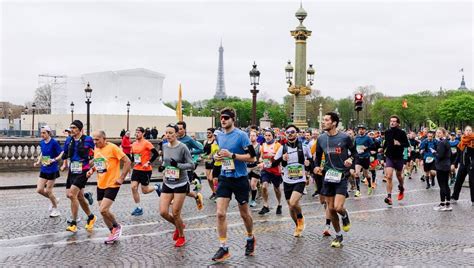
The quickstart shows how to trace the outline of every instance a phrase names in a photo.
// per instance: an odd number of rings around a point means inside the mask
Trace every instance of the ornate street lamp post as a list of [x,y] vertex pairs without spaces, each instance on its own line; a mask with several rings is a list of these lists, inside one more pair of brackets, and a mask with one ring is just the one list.
[[259,85],[260,72],[257,68],[257,66],[254,61],[253,67],[249,73],[250,77],[250,82],[253,87],[254,88],[249,91],[252,93],[252,125],[256,126],[256,106],[257,94],[260,90],[257,90],[257,85]]
[[74,107],[75,105],[72,101],[70,105],[71,111],[71,122],[74,121]]
[[33,101],[31,108],[32,106],[32,126],[31,137],[35,137],[35,126],[34,122],[35,118],[34,119],[35,115],[35,111],[36,105]]
[[127,107],[127,128],[126,128],[128,132],[129,130],[129,118],[130,106],[130,102],[128,101],[126,105]]
[[84,89],[86,96],[86,100],[85,102],[87,106],[87,135],[90,135],[90,113],[91,95],[93,90],[91,88],[89,83],[87,83],[87,87]]

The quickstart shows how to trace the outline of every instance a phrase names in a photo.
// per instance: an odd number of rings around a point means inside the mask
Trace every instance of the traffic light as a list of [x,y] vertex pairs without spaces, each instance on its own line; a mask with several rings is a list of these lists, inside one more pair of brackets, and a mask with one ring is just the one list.
[[355,93],[354,100],[354,107],[355,111],[361,111],[363,108],[363,95],[361,93],[357,93],[356,95]]

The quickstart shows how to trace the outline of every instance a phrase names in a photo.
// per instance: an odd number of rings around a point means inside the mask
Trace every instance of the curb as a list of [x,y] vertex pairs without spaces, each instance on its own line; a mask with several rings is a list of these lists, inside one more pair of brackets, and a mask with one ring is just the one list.
[[[0,190],[6,190],[25,189],[33,189],[37,187],[37,185],[15,185],[11,186],[0,186]],[[55,183],[54,187],[65,187],[66,185],[67,184],[62,182],[60,183]],[[157,178],[153,179],[150,179],[150,182],[161,182],[164,180],[161,178]],[[97,182],[87,182],[86,185],[90,185],[95,186],[97,185]],[[123,184],[130,184],[131,182],[130,180],[126,180]],[[200,176],[201,181],[203,180],[207,180],[205,176]]]

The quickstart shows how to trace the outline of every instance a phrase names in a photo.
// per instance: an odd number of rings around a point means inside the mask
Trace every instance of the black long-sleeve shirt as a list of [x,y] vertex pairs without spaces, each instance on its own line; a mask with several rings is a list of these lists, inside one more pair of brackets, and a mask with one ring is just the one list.
[[450,170],[451,160],[451,151],[449,143],[446,139],[443,140],[437,143],[436,151],[435,156],[436,156],[436,160],[435,165],[437,170],[445,171],[449,171]]
[[[386,157],[396,160],[402,160],[403,156],[404,148],[409,147],[409,144],[406,132],[397,127],[398,128],[392,128],[388,129],[385,133],[385,140],[383,146],[383,147]],[[400,144],[401,145],[395,145],[393,140],[397,140]]]

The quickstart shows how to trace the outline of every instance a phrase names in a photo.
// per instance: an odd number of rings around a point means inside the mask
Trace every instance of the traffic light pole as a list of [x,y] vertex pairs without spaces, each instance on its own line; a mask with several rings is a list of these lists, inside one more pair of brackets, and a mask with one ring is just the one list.
[[360,124],[359,119],[359,112],[361,112],[357,110],[356,113],[357,111],[356,122],[357,122],[356,125],[357,126]]

